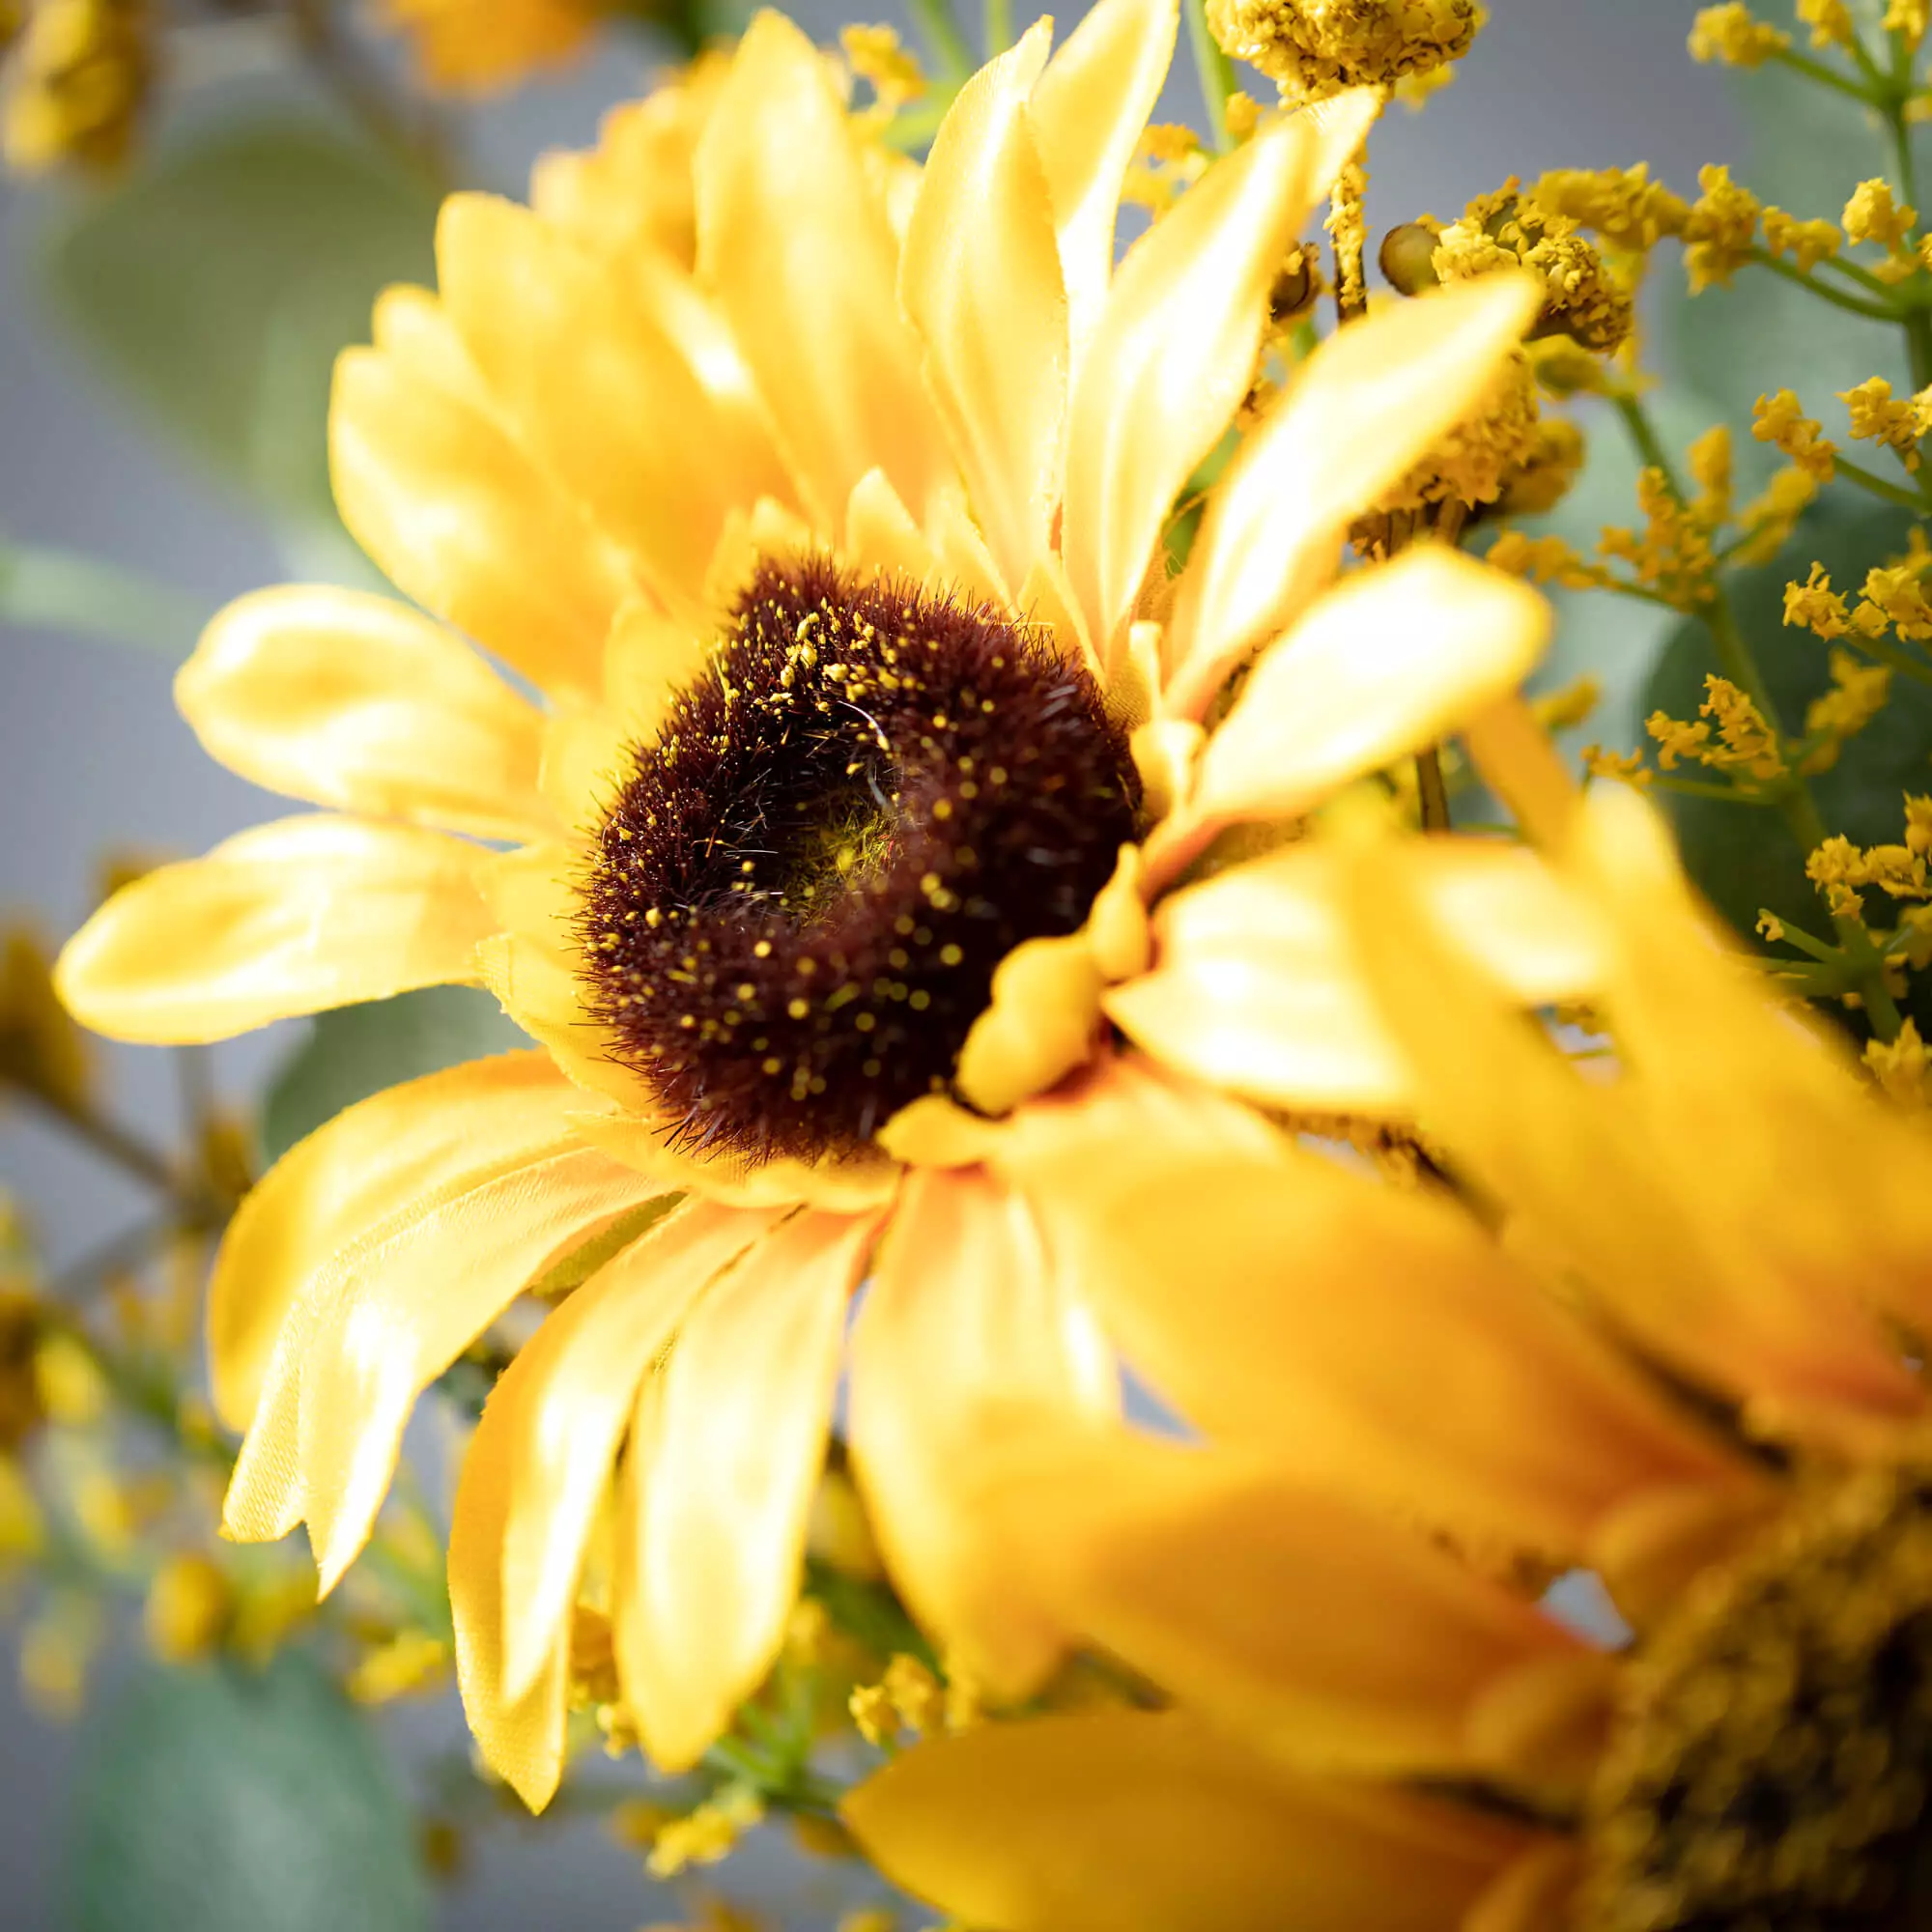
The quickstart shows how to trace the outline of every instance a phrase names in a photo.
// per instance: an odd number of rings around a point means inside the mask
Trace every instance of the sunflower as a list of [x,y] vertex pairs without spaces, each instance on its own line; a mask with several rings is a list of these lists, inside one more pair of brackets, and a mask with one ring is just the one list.
[[[1113,1152],[1111,1218],[1092,1214],[1087,1272],[1135,1356],[1186,1370],[1166,1391],[1213,1444],[1188,1447],[1099,1425],[1020,1433],[983,1467],[982,1529],[1051,1618],[1160,1685],[1173,1704],[1001,1724],[913,1749],[847,1802],[850,1821],[888,1873],[993,1932],[1066,1926],[1661,1931],[1918,1926],[1932,1904],[1932,1477],[1922,1339],[1932,1321],[1932,1141],[1765,994],[1711,936],[1649,807],[1621,791],[1589,800],[1564,836],[1564,881],[1602,947],[1614,1064],[1569,1065],[1425,902],[1433,852],[1378,846],[1338,865],[1336,891],[1457,1190],[1398,1192],[1302,1149],[1151,1168]],[[1546,1586],[1568,1571],[1606,1591],[1627,1631],[1591,1640],[1553,1612]],[[1200,1206],[1186,1225],[1136,1197],[1153,1183]],[[1172,1794],[1184,1823],[1151,1828]]]
[[[795,1591],[806,1513],[842,1372],[850,1448],[895,1577],[917,1613],[977,1667],[1024,1668],[1050,1639],[995,1574],[959,1560],[954,1505],[977,1405],[994,1387],[1085,1415],[1118,1403],[1114,1349],[1058,1247],[1084,1196],[1009,1179],[1003,1149],[1082,1120],[1155,1145],[1241,1148],[1274,1130],[1213,1085],[1225,1065],[1270,1104],[1400,1105],[1392,1062],[1293,851],[1172,892],[1226,828],[1289,819],[1510,696],[1543,644],[1548,613],[1532,592],[1437,547],[1333,582],[1347,523],[1482,395],[1536,306],[1526,279],[1471,283],[1349,327],[1248,433],[1178,582],[1160,561],[1171,506],[1249,393],[1281,257],[1373,105],[1270,127],[1215,168],[1114,268],[1114,209],[1177,34],[1173,0],[1104,0],[1049,65],[1044,24],[963,89],[922,173],[855,127],[820,55],[780,15],[759,16],[703,106],[685,99],[656,124],[690,128],[695,256],[680,260],[663,184],[624,221],[625,157],[546,170],[546,213],[463,194],[441,215],[438,292],[392,290],[338,374],[329,427],[338,504],[365,550],[429,614],[341,589],[287,588],[243,599],[216,619],[178,684],[188,722],[233,770],[330,810],[270,823],[123,893],[70,944],[59,983],[72,1009],[116,1037],[196,1041],[412,986],[481,980],[539,1045],[379,1094],[294,1149],[244,1204],[217,1263],[209,1313],[217,1404],[247,1434],[226,1507],[231,1534],[270,1539],[305,1520],[327,1590],[365,1543],[414,1399],[526,1291],[556,1304],[494,1390],[465,1463],[449,1552],[462,1688],[485,1753],[533,1804],[554,1791],[562,1760],[572,1606],[595,1534],[626,1706],[661,1765],[692,1763],[770,1665]],[[1541,874],[1522,853],[1474,851],[1446,888],[1486,906],[1502,966],[1528,1002],[1588,981]],[[536,702],[494,672],[467,637],[527,681]]]
[[579,53],[612,8],[609,0],[378,0],[377,17],[384,27],[411,40],[421,82],[433,92],[486,96],[514,86],[535,71],[563,64]]

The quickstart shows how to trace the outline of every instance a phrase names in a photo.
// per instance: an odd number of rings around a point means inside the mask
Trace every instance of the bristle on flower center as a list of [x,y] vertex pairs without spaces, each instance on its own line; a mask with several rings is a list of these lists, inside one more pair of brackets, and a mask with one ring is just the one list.
[[1589,1828],[1590,1870],[1578,1923],[1584,1932],[1899,1932],[1932,1923],[1932,1469],[1864,1470],[1804,1500],[1766,1540],[1666,1624],[1632,1673],[1634,1695],[1598,1781]]
[[1020,942],[1075,931],[1136,830],[1140,792],[1126,746],[1091,679],[1006,616],[881,578],[860,580],[820,555],[760,562],[706,671],[680,695],[656,742],[632,748],[580,890],[579,928],[588,1005],[625,1061],[650,1081],[684,1145],[750,1159],[832,1154],[861,1145],[902,1105],[946,1085],[1000,961]]

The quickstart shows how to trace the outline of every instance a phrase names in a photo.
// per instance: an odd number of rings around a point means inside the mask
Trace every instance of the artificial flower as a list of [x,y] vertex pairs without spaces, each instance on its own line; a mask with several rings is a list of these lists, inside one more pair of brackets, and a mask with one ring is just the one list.
[[[1609,786],[1567,817],[1561,870],[1606,960],[1602,1003],[1616,1059],[1573,1065],[1424,901],[1428,851],[1379,843],[1339,859],[1334,898],[1418,1084],[1421,1117],[1452,1187],[1402,1193],[1303,1149],[1162,1165],[1157,1182],[1201,1204],[1185,1225],[1139,1200],[1153,1170],[1116,1153],[1086,1272],[1134,1357],[1186,1368],[1164,1392],[1209,1438],[1188,1446],[1111,1427],[1000,1432],[980,1525],[1057,1620],[1164,1689],[1177,1709],[1010,1724],[916,1748],[848,1801],[848,1819],[890,1874],[994,1932],[1064,1926],[1092,1884],[1157,1902],[1104,1922],[1164,1927],[1586,1929],[1590,1932],[1918,1923],[1923,1912],[1932,1715],[1932,1489],[1920,1341],[1932,1317],[1932,1141],[1751,980],[1692,902],[1660,822],[1636,796]],[[1144,1833],[1179,1736],[1214,1765],[1194,1803],[1233,1790],[1214,1839]],[[1543,1597],[1564,1571],[1592,1574],[1639,1640],[1582,1636]],[[1184,1353],[1161,1345],[1183,1325],[1202,1345]]]
[[[243,1205],[215,1272],[210,1318],[218,1401],[247,1435],[226,1509],[231,1534],[273,1538],[305,1520],[327,1589],[367,1539],[414,1399],[526,1290],[557,1303],[493,1392],[462,1474],[449,1565],[463,1692],[486,1756],[535,1804],[560,1775],[573,1605],[599,1527],[624,1703],[660,1764],[689,1765],[768,1669],[795,1590],[806,1513],[842,1370],[852,1456],[896,1580],[918,1614],[964,1658],[1022,1668],[1055,1639],[994,1574],[961,1562],[953,1504],[980,1399],[994,1386],[1086,1415],[1118,1403],[1113,1347],[1052,1234],[1083,1202],[1008,1178],[1002,1151],[1092,1114],[1151,1144],[1265,1145],[1276,1130],[1213,1087],[1222,1067],[1278,1105],[1401,1106],[1387,1043],[1344,972],[1293,853],[1173,891],[1226,828],[1290,820],[1511,695],[1542,647],[1548,613],[1524,587],[1436,547],[1332,585],[1346,525],[1481,394],[1536,308],[1535,284],[1499,275],[1348,328],[1250,432],[1175,582],[1161,546],[1174,502],[1251,390],[1278,262],[1368,121],[1371,100],[1269,128],[1211,170],[1115,268],[1114,211],[1178,29],[1173,0],[1104,0],[1050,64],[1044,23],[965,86],[922,172],[855,126],[819,53],[775,14],[754,22],[696,121],[691,269],[653,223],[613,219],[627,165],[551,166],[545,195],[581,220],[457,195],[439,227],[440,292],[391,291],[338,372],[330,423],[335,493],[349,528],[425,615],[368,595],[310,587],[246,597],[215,621],[178,684],[184,713],[233,770],[328,810],[263,826],[116,897],[67,949],[60,985],[72,1009],[122,1038],[197,1040],[422,985],[481,980],[539,1045],[380,1094],[297,1147]],[[1442,885],[1485,911],[1500,966],[1531,1003],[1588,980],[1534,862],[1470,847]],[[526,698],[461,633],[528,682]]]

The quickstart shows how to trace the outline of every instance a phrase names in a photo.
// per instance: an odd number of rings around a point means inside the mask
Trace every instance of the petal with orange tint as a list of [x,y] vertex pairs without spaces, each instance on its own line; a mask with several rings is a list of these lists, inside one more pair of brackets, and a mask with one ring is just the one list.
[[581,1108],[582,1097],[542,1052],[519,1052],[459,1065],[384,1091],[344,1110],[287,1152],[247,1193],[223,1236],[212,1270],[206,1322],[212,1387],[218,1415],[232,1430],[245,1430],[253,1415],[277,1334],[305,1283],[365,1232],[436,1190],[456,1165],[470,1166],[486,1150],[505,1144],[523,1146],[549,1106],[552,1132],[558,1123],[555,1102]]
[[906,1751],[842,1801],[841,1816],[885,1876],[965,1923],[996,1932],[1456,1932],[1467,1908],[1513,1859],[1540,1840],[1528,1828],[1467,1808],[1410,1797],[1388,1787],[1299,1777],[1261,1763],[1181,1715],[1110,1710],[986,1725]]
[[1099,318],[1114,268],[1116,216],[1124,176],[1168,72],[1178,34],[1177,0],[1099,0],[1079,22],[1048,65],[1034,90],[1031,103],[1035,131],[1055,212],[1075,356]]
[[337,361],[328,424],[331,475],[337,506],[352,534],[398,588],[548,691],[596,691],[610,620],[634,588],[617,549],[479,406],[435,384],[382,352],[352,349]]
[[1320,186],[1312,180],[1316,142],[1304,122],[1280,123],[1218,164],[1128,252],[1118,272],[1073,387],[1069,415],[1063,550],[1088,623],[1102,649],[1132,610],[1163,525],[1189,475],[1214,445],[1253,382],[1272,280]]
[[202,858],[161,867],[117,893],[65,947],[55,972],[62,1002],[87,1026],[112,1037],[159,1045],[227,1039],[264,1024],[430,985],[473,982],[478,977],[475,948],[493,924],[475,883],[477,848],[427,830],[327,814],[274,820],[227,839]]
[[1027,97],[1046,58],[1052,24],[1043,20],[968,81],[938,131],[926,166],[899,264],[899,301],[924,342],[926,379],[963,472],[980,524],[1008,584],[1020,585],[1036,558],[1045,553],[1055,503],[1067,367],[1067,314],[1048,185],[1027,110]]
[[238,599],[215,617],[175,680],[176,702],[209,753],[239,775],[284,795],[374,817],[393,817],[496,839],[542,838],[554,829],[535,787],[542,720],[535,710],[491,671],[474,650],[442,627],[391,600],[327,585],[263,590]]
[[939,576],[939,563],[929,544],[882,469],[873,469],[855,485],[847,504],[845,527],[845,560],[861,571],[882,572],[921,585]]
[[776,1210],[740,1210],[696,1202],[671,1212],[572,1293],[546,1321],[503,1376],[522,1391],[506,1413],[515,1430],[509,1502],[501,1549],[504,1695],[513,1702],[532,1688],[568,1619],[589,1534],[640,1383],[700,1293],[770,1227]]
[[1185,578],[1170,634],[1170,708],[1179,716],[1201,718],[1232,669],[1293,614],[1336,572],[1343,531],[1478,402],[1542,302],[1542,283],[1512,272],[1492,274],[1403,301],[1333,335],[1303,367],[1291,388],[1253,433],[1211,503]]
[[1551,608],[1535,589],[1442,546],[1427,544],[1382,566],[1355,574],[1318,602],[1294,627],[1258,659],[1230,714],[1207,741],[1186,817],[1216,824],[1250,817],[1297,815],[1344,784],[1425,747],[1518,687],[1542,655],[1554,625]]
[[1112,1359],[1085,1311],[1069,1300],[1026,1200],[980,1171],[923,1171],[909,1174],[853,1333],[848,1437],[858,1474],[894,1576],[916,1612],[967,1659],[972,1674],[990,1685],[1036,1680],[1058,1644],[1058,1633],[1008,1579],[993,1573],[968,1516],[973,1447],[988,1403],[1037,1405],[1050,1412],[1107,1413],[1119,1400]]
[[623,1593],[636,1623],[625,1660],[625,1692],[654,1764],[668,1772],[693,1765],[763,1681],[781,1645],[798,1588],[807,1520],[819,1475],[841,1357],[847,1307],[880,1222],[876,1214],[849,1219],[807,1211],[784,1223],[701,1297],[681,1327],[660,1380],[652,1447],[639,1464],[640,1528]]
[[1465,1728],[1470,1712],[1493,1686],[1531,1661],[1582,1653],[1580,1641],[1389,1518],[1273,1472],[1265,1463],[1113,1429],[1018,1432],[992,1453],[986,1499],[993,1533],[1062,1622],[1245,1744],[1308,1771],[1399,1776],[1473,1775]]
[[497,197],[468,192],[445,200],[438,224],[438,263],[443,300],[475,361],[532,449],[639,563],[644,578],[677,608],[697,605],[704,572],[726,512],[782,487],[782,474],[767,436],[749,432],[743,413],[720,412],[677,345],[622,281],[619,266],[600,263],[531,213]]
[[896,296],[897,249],[882,210],[868,187],[840,102],[819,53],[800,30],[776,13],[761,12],[744,36],[696,155],[698,279],[714,293],[753,373],[801,493],[823,531],[835,529],[854,485],[872,468],[882,467],[916,516],[948,471],[944,436],[921,383],[919,339],[899,312]]

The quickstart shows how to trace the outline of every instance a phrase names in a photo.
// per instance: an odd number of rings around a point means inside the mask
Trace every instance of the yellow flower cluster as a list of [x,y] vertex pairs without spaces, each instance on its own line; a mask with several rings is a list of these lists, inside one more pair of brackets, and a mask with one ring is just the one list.
[[1466,54],[1483,21],[1476,0],[1208,0],[1208,20],[1215,39],[1227,53],[1253,66],[1276,82],[1285,102],[1298,104],[1318,100],[1356,85],[1391,84],[1406,76],[1428,73]]
[[1695,16],[1688,43],[1692,58],[1700,62],[1718,61],[1742,68],[1754,69],[1790,45],[1790,34],[1755,18],[1742,0],[1728,0],[1728,4],[1705,7]]
[[1820,485],[1831,481],[1835,471],[1835,446],[1822,437],[1822,424],[1804,414],[1796,393],[1787,388],[1768,397],[1760,396],[1754,408],[1752,433],[1755,440],[1776,446],[1799,469]]
[[1570,217],[1617,247],[1638,252],[1649,250],[1664,238],[1682,236],[1691,214],[1690,205],[1660,182],[1651,179],[1646,163],[1625,169],[1548,171],[1527,191],[1530,199],[1548,212]]
[[1882,1092],[1895,1104],[1912,1111],[1932,1109],[1932,1058],[1913,1019],[1906,1018],[1895,1040],[1889,1042],[1874,1038],[1866,1043],[1862,1060]]
[[1834,46],[1850,50],[1856,43],[1856,30],[1844,0],[1797,0],[1796,14],[1799,21],[1811,29],[1810,43],[1815,50]]
[[1887,32],[1895,32],[1903,35],[1909,51],[1916,52],[1924,39],[1932,16],[1932,5],[1926,0],[1890,0],[1882,24]]
[[1845,742],[1866,727],[1884,708],[1889,696],[1891,671],[1889,667],[1868,665],[1845,649],[1835,648],[1830,654],[1831,688],[1808,705],[1804,721],[1806,737],[1816,741],[1801,760],[1800,768],[1808,775],[1831,769],[1836,763]]
[[1715,536],[1731,513],[1731,455],[1728,432],[1719,425],[1693,443],[1687,459],[1699,489],[1690,500],[1680,500],[1662,470],[1649,467],[1640,473],[1636,485],[1637,504],[1646,519],[1641,532],[1623,526],[1605,527],[1600,538],[1598,552],[1604,561],[1628,563],[1636,587],[1681,610],[1692,611],[1710,600],[1715,563]]
[[1699,170],[1701,195],[1691,206],[1684,228],[1685,261],[1693,296],[1711,285],[1727,285],[1734,271],[1751,258],[1762,208],[1760,201],[1747,189],[1731,181],[1728,167],[1714,165]]
[[[1878,888],[1893,898],[1928,898],[1926,853],[1922,846],[1915,847],[1911,842],[1881,844],[1862,849],[1841,835],[1824,840],[1807,858],[1806,875],[1824,895],[1834,918],[1863,918],[1862,891]],[[1918,808],[1921,827],[1932,800],[1908,799],[1908,812]]]
[[22,173],[38,173],[70,163],[96,172],[117,168],[128,156],[154,80],[156,19],[148,0],[35,0],[15,53],[0,131],[7,165]]
[[1868,570],[1858,606],[1849,609],[1844,595],[1835,591],[1822,564],[1814,563],[1804,582],[1786,585],[1784,623],[1808,630],[1828,642],[1851,635],[1873,642],[1882,639],[1889,633],[1910,641],[1932,639],[1932,600],[1927,599],[1922,579],[1927,563],[1932,561],[1921,539],[1903,559]]
[[1800,219],[1774,206],[1766,206],[1762,213],[1762,229],[1765,245],[1774,256],[1792,255],[1800,271],[1808,274],[1819,263],[1835,255],[1845,240],[1838,227],[1825,218]]
[[1879,441],[1899,455],[1908,470],[1916,470],[1920,463],[1916,444],[1932,425],[1932,385],[1907,399],[1894,399],[1889,382],[1875,376],[1851,390],[1839,393],[1839,399],[1847,405],[1850,418],[1850,434],[1854,440]]
[[1210,156],[1193,130],[1181,125],[1151,124],[1144,131],[1122,185],[1122,199],[1147,209],[1156,219],[1174,205],[1180,195],[1206,172]]
[[1714,675],[1706,677],[1706,696],[1696,722],[1677,720],[1659,709],[1646,720],[1646,729],[1658,745],[1658,763],[1667,772],[1686,759],[1723,772],[1742,773],[1752,780],[1769,781],[1782,776],[1787,768],[1776,736],[1753,699],[1728,679]]
[[889,121],[897,111],[925,95],[927,80],[917,56],[904,45],[896,30],[889,25],[850,24],[841,29],[840,44],[853,74],[869,85],[882,119]]
[[511,87],[534,71],[564,63],[581,52],[611,7],[603,0],[378,0],[377,16],[384,25],[411,39],[420,78],[432,90],[467,95],[488,95]]

